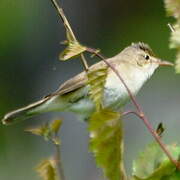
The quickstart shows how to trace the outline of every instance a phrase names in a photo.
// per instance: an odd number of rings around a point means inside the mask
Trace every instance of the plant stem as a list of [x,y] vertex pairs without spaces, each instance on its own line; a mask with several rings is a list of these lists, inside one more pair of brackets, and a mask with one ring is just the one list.
[[106,60],[108,58],[106,58],[95,49],[89,48],[87,48],[87,52],[93,53],[94,54],[98,57],[102,59],[114,72],[118,77],[122,83],[125,87],[130,97],[132,102],[136,108],[137,109],[137,113],[136,111],[130,111],[125,114],[127,114],[132,113],[139,117],[143,122],[149,131],[155,139],[156,141],[160,146],[171,162],[175,165],[178,170],[180,170],[180,166],[178,162],[175,160],[174,159],[170,153],[167,149],[165,145],[162,141],[161,139],[153,129],[151,124],[149,123],[148,119],[145,115],[140,105],[137,101],[134,95],[133,95],[125,82],[117,69],[110,63]]
[[53,143],[55,147],[56,152],[55,153],[55,159],[53,160],[55,160],[59,175],[60,179],[61,180],[65,180],[65,177],[64,172],[62,167],[61,158],[60,145],[59,144],[55,144]]
[[[56,0],[51,0],[52,3],[56,10],[57,10],[58,14],[63,22],[64,26],[65,26],[66,34],[70,34],[72,40],[78,42],[70,25],[68,21],[62,8],[61,9]],[[88,71],[88,64],[82,52],[81,57],[81,61],[85,70]]]
[[[136,108],[138,112],[134,112],[144,123],[147,128],[152,135],[160,146],[164,152],[175,166],[180,170],[180,168],[179,163],[175,160],[173,158],[169,152],[166,148],[165,143],[164,145],[160,138],[157,134],[153,129],[147,118],[144,113],[140,105],[135,98],[128,87],[123,79],[120,74],[114,66],[104,59],[107,59],[102,55],[95,49],[89,48],[87,48],[87,52],[94,54],[103,60],[114,72],[118,77],[125,87],[129,95],[132,102]],[[68,31],[70,33],[71,37],[73,40],[78,42],[67,19],[64,13],[62,7],[61,9],[56,1],[57,0],[51,0],[51,1],[57,10],[64,24],[66,31]],[[88,66],[84,56],[81,53],[81,60],[86,71],[88,70]]]

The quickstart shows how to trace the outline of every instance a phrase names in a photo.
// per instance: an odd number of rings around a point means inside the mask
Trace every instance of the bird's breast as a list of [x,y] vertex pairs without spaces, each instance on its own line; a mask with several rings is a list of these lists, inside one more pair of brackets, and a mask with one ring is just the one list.
[[[110,72],[107,78],[105,86],[104,98],[104,102],[105,106],[118,106],[117,108],[125,104],[129,97],[127,90],[124,85],[120,80],[118,76],[113,72]],[[136,70],[138,71],[133,71],[133,74],[130,70],[129,73],[124,73],[124,74],[120,72],[119,73],[132,93],[132,94],[136,95],[146,80],[147,78],[143,72]]]

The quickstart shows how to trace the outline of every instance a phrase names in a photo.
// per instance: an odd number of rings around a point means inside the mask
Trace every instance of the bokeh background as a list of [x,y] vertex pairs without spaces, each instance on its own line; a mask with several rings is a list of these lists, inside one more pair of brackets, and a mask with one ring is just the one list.
[[[60,84],[64,81],[81,71],[82,67],[78,58],[67,62],[59,62],[58,57],[59,53],[64,47],[59,43],[65,39],[64,28],[55,10],[49,0],[0,0],[0,117],[7,112],[32,102],[49,93],[57,89]],[[78,38],[83,43],[96,48],[100,48],[106,56],[111,57],[117,53],[132,42],[142,41],[148,43],[159,57],[173,61],[175,56],[175,51],[168,49],[169,30],[167,26],[167,22],[172,22],[172,19],[166,17],[163,1],[152,0],[148,1],[140,0],[136,1],[128,0],[61,0],[61,3],[68,18]],[[34,170],[37,164],[42,160],[50,156],[53,152],[53,147],[40,138],[24,132],[24,129],[34,126],[51,119],[61,117],[65,120],[60,134],[62,142],[62,155],[64,170],[68,180],[93,180],[102,179],[100,170],[96,168],[92,154],[88,152],[88,140],[87,123],[79,122],[74,114],[64,113],[49,113],[18,124],[7,127],[0,125],[0,179],[5,180],[39,180],[39,178]],[[142,89],[137,97],[147,115],[155,128],[159,122],[163,122],[166,127],[166,132],[164,136],[165,143],[179,142],[179,136],[180,116],[179,112],[180,104],[180,75],[175,74],[173,68],[162,68],[157,71],[152,78]],[[141,121],[135,117],[131,116],[124,118],[125,134],[125,158],[126,168],[130,174],[131,171],[132,160],[136,158],[145,145],[153,140]],[[89,63],[93,63],[96,61],[89,58]]]

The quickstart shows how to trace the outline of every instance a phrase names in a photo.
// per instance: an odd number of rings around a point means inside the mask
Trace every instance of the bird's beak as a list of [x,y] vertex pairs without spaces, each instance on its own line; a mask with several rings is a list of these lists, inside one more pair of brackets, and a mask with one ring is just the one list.
[[157,63],[161,66],[174,66],[174,64],[170,62],[162,60],[159,60]]

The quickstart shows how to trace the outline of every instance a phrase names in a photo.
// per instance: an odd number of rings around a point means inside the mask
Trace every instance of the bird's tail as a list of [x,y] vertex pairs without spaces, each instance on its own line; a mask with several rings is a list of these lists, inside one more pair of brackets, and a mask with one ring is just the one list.
[[50,98],[51,97],[46,97],[36,102],[24,107],[11,112],[7,113],[2,120],[2,123],[6,125],[8,125],[12,123],[15,123],[19,121],[24,120],[40,112],[40,110],[38,111],[35,110],[39,108],[41,109],[41,105],[46,104],[46,103]]

